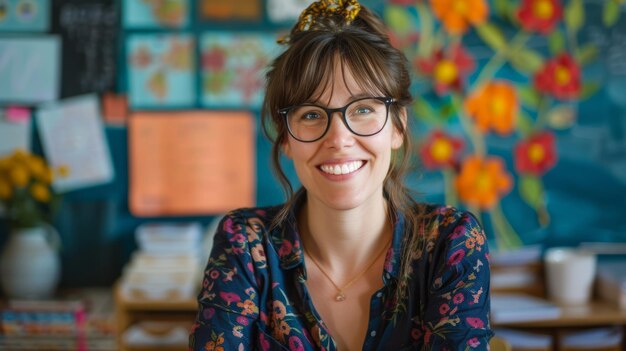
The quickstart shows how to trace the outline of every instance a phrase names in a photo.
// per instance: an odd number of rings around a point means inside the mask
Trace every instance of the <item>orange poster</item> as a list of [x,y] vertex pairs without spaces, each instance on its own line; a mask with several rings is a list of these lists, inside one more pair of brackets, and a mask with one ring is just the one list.
[[260,0],[238,0],[234,1],[214,0],[202,0],[201,5],[201,14],[204,19],[231,20],[235,19],[250,20],[261,20],[261,5]]
[[255,183],[255,132],[253,115],[247,112],[222,112],[218,111],[160,112],[137,112],[132,114],[128,122],[129,154],[129,205],[131,213],[136,216],[202,215],[223,213],[238,207],[248,207],[254,205]]

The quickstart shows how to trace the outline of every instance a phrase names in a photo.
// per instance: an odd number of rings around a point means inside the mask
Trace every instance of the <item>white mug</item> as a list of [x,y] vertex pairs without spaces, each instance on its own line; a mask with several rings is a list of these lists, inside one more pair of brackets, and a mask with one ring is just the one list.
[[547,250],[544,256],[546,279],[548,298],[557,303],[570,305],[583,304],[589,302],[592,292],[596,269],[596,258],[595,254],[574,248],[556,247]]

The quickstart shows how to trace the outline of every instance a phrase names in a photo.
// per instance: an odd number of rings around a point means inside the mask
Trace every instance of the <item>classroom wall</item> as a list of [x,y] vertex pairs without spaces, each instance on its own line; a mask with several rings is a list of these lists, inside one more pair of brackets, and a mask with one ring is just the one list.
[[[551,220],[550,227],[538,229],[532,211],[513,193],[503,200],[504,211],[527,244],[572,245],[585,241],[626,242],[626,98],[626,66],[621,62],[626,62],[626,16],[622,16],[617,26],[611,30],[591,21],[580,35],[596,41],[601,51],[600,59],[584,73],[601,80],[604,84],[594,97],[577,105],[579,119],[573,127],[558,133],[559,163],[544,178]],[[66,193],[55,225],[62,236],[63,286],[109,285],[119,276],[122,268],[135,248],[134,231],[140,224],[155,221],[199,221],[207,225],[217,214],[190,216],[143,218],[130,214],[128,203],[128,130],[124,125],[105,125],[105,135],[116,177],[111,182]],[[62,80],[61,99],[91,92],[114,91],[118,93],[127,93],[127,70],[125,66],[125,39],[132,34],[166,31],[161,29],[141,30],[122,29],[120,13],[122,3],[111,0],[56,0],[51,3],[52,11],[50,33],[59,33],[63,38]],[[259,108],[247,108],[256,118],[256,205],[263,206],[283,202],[283,194],[271,171],[269,155],[271,146],[259,129]],[[288,27],[287,23],[272,23],[265,10],[257,21],[197,21],[194,15],[185,32],[197,35],[208,31],[257,32],[275,32]],[[416,170],[407,181],[421,194],[423,201],[443,202],[441,174]],[[36,130],[38,125],[32,124],[33,149],[40,154],[44,152]],[[495,138],[488,141],[495,153],[508,147],[502,140]],[[587,1],[589,17],[598,20],[596,1]],[[381,2],[369,2],[379,13],[384,10]],[[199,100],[186,108],[204,108]],[[294,173],[287,163],[287,174],[295,181]],[[0,233],[1,240],[6,240],[6,227]],[[258,0],[263,10],[269,0]]]

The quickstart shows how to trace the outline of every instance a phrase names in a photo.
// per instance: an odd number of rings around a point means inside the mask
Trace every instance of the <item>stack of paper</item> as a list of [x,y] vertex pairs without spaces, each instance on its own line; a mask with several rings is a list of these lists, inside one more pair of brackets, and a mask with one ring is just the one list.
[[560,349],[583,350],[605,350],[612,347],[619,349],[622,344],[623,334],[619,327],[606,327],[580,331],[570,332],[563,334],[560,340]]
[[614,261],[610,262],[598,262],[596,279],[597,281],[597,290],[600,297],[617,305],[621,309],[626,309],[626,261]]
[[510,293],[512,294],[493,294],[491,297],[491,320],[495,323],[501,323],[520,322],[536,320],[554,319],[559,317],[561,313],[561,308],[547,300],[525,294]]
[[164,300],[193,298],[197,292],[202,265],[201,254],[199,250],[201,246],[201,227],[199,223],[161,223],[141,225],[135,232],[139,250],[133,254],[130,262],[123,270],[121,289],[128,299],[141,299]]
[[494,331],[496,335],[506,340],[510,344],[513,349],[526,350],[544,350],[548,351],[553,349],[553,337],[549,335],[534,333],[519,330],[499,328]]

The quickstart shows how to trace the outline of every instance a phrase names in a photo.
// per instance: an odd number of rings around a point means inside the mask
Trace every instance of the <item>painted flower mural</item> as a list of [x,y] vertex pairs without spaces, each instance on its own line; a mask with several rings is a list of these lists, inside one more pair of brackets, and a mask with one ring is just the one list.
[[[582,73],[584,67],[597,57],[597,48],[591,43],[580,42],[578,34],[585,22],[584,0],[388,0],[384,8],[384,17],[392,30],[390,37],[395,45],[406,53],[414,69],[413,114],[419,122],[418,148],[417,153],[426,171],[442,173],[446,203],[467,208],[484,221],[489,221],[496,248],[502,252],[525,244],[501,208],[503,199],[516,193],[523,203],[535,211],[537,228],[546,227],[550,222],[543,180],[544,175],[557,165],[558,157],[556,131],[570,127],[576,119],[575,103],[592,95],[598,88],[598,83],[585,80]],[[617,23],[623,0],[606,0],[602,19],[607,27]]]

